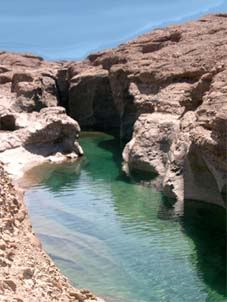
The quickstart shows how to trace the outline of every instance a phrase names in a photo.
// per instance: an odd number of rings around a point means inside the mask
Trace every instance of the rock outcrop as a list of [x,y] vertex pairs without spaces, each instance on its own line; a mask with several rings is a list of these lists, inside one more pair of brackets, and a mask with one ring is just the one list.
[[5,166],[10,173],[19,176],[23,173],[25,166],[35,165],[47,160],[54,161],[63,160],[67,158],[74,159],[83,154],[83,150],[79,145],[78,140],[80,129],[78,123],[67,115],[65,108],[57,106],[61,104],[59,90],[57,82],[57,74],[61,64],[57,63],[45,62],[41,58],[25,54],[15,54],[2,52],[0,55],[0,137],[0,158],[5,164]]
[[30,167],[47,161],[56,162],[67,160],[74,160],[84,153],[78,142],[80,130],[79,124],[67,115],[65,108],[61,106],[61,96],[57,81],[57,74],[62,64],[43,61],[41,58],[26,54],[17,54],[2,52],[0,58],[0,193],[0,302],[10,301],[37,302],[60,301],[64,302],[77,301],[103,301],[96,297],[88,290],[84,289],[80,290],[73,288],[67,278],[62,275],[53,262],[43,250],[39,241],[33,233],[23,198],[23,192],[12,183],[12,179],[23,176],[24,172]]
[[117,48],[90,55],[84,62],[46,62],[42,58],[27,54],[0,52],[0,159],[4,165],[0,167],[0,264],[2,268],[0,274],[0,301],[82,301],[95,298],[87,291],[78,291],[73,289],[42,250],[39,243],[32,233],[23,200],[17,194],[5,170],[20,177],[27,166],[38,164],[46,160],[55,161],[78,158],[83,152],[78,142],[80,127],[107,130],[114,128],[119,129],[121,138],[127,143],[123,152],[124,166],[126,171],[139,170],[157,174],[159,187],[167,196],[175,198],[181,203],[186,199],[200,200],[225,206],[227,192],[227,15],[223,13],[204,17],[198,21],[190,22],[184,25],[171,26],[164,29],[157,29]]
[[[47,62],[38,57],[26,54],[0,53],[0,93],[1,117],[1,128],[12,132],[25,122],[26,117],[21,117],[36,111],[42,116],[42,108],[63,105],[66,109],[68,114],[77,121],[83,129],[89,128],[102,129],[119,128],[122,139],[127,143],[123,155],[129,170],[137,169],[154,172],[162,176],[161,189],[169,196],[182,201],[186,198],[206,201],[223,205],[226,198],[226,132],[227,114],[226,110],[227,30],[227,18],[225,13],[204,17],[200,20],[181,25],[155,30],[117,48],[90,55],[84,62]],[[18,129],[13,137],[14,143],[21,144],[18,140]],[[66,139],[68,146],[74,146],[70,139]],[[77,154],[81,151],[80,147],[76,144]],[[16,118],[15,112],[19,113],[21,118]],[[21,129],[19,133],[24,133]]]
[[119,113],[116,109],[113,98],[110,85],[109,75],[108,71],[101,68],[88,68],[88,70],[82,71],[78,74],[74,75],[76,70],[70,67],[70,72],[72,73],[72,77],[70,80],[69,90],[68,107],[71,116],[78,121],[81,127],[92,127],[98,129],[106,129],[115,128],[119,127],[120,119]]
[[[92,125],[96,126],[97,121],[103,122],[107,117],[107,127],[112,126],[112,122],[120,128],[121,138],[128,142],[123,153],[123,157],[130,170],[136,169],[150,171],[158,174],[162,177],[161,188],[165,194],[182,201],[186,199],[195,199],[215,203],[223,206],[226,198],[226,176],[227,168],[226,163],[227,141],[226,137],[227,109],[227,14],[218,14],[204,17],[198,21],[189,22],[184,25],[171,26],[167,28],[155,30],[117,48],[90,55],[86,61],[79,63],[72,62],[65,64],[68,94],[68,111],[71,116],[76,117],[83,127]],[[103,109],[96,111],[98,102]],[[120,120],[118,124],[117,111]],[[111,118],[110,112],[115,115]]]

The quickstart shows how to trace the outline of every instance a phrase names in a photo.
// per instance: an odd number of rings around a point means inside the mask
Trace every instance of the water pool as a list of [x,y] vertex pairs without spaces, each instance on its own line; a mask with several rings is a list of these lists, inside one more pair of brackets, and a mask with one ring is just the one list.
[[153,189],[141,185],[137,178],[128,178],[121,170],[121,148],[118,140],[111,135],[100,133],[85,133],[80,140],[85,152],[86,156],[76,163],[59,165],[45,165],[34,169],[28,174],[30,183],[26,193],[26,201],[34,229],[46,250],[60,268],[71,280],[76,286],[88,288],[109,302],[206,302],[225,301],[225,267],[225,240],[223,232],[225,217],[223,211],[219,208],[196,202],[186,202],[183,217],[176,216],[171,205],[163,195]]

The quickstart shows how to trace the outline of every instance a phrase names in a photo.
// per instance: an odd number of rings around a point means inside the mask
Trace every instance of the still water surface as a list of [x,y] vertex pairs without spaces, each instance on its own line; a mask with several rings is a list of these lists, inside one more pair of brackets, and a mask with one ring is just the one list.
[[191,202],[185,204],[185,215],[181,217],[176,216],[169,202],[159,193],[152,189],[141,185],[137,178],[130,178],[121,173],[121,152],[118,139],[114,139],[111,135],[99,133],[88,133],[81,138],[81,143],[85,151],[86,156],[78,163],[55,166],[45,166],[34,169],[30,174],[33,184],[27,189],[26,200],[34,229],[43,243],[44,247],[64,273],[70,278],[75,285],[88,288],[104,298],[109,302],[221,302],[225,301],[225,238],[221,229],[216,229],[215,225],[224,227],[225,216],[219,208]]

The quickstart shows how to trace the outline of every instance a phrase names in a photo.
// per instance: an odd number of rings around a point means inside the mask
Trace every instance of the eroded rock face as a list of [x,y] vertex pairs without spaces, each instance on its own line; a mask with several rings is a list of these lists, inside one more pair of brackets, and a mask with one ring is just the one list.
[[72,78],[70,80],[69,90],[68,107],[70,115],[77,120],[82,127],[91,127],[101,129],[107,129],[119,127],[120,118],[115,106],[114,101],[111,90],[109,76],[108,71],[101,69],[95,68],[91,68],[87,70],[78,74],[75,69],[71,69],[71,74]]
[[20,54],[4,52],[0,52],[0,106],[9,107],[15,111],[20,112],[27,112],[38,111],[45,107],[56,106],[59,104],[59,97],[57,85],[57,71],[61,64],[57,63],[46,62],[41,58],[27,54]]
[[[24,113],[13,113],[6,115],[14,118],[14,123],[16,126],[17,130],[11,131],[0,131],[0,159],[5,165],[8,172],[18,178],[22,176],[25,169],[43,163],[47,161],[56,162],[67,160],[74,160],[83,154],[83,151],[78,141],[80,130],[78,123],[67,115],[63,107],[51,107],[42,109],[40,112]],[[2,124],[2,116],[0,115],[1,126]]]
[[[76,291],[61,274],[41,248],[39,242],[32,233],[23,201],[16,191],[4,169],[11,167],[12,174],[22,169],[30,162],[38,164],[47,159],[51,161],[77,157],[83,153],[77,140],[80,128],[77,122],[84,128],[91,127],[101,129],[119,128],[121,138],[127,142],[123,154],[124,161],[128,171],[137,169],[159,174],[159,184],[166,195],[182,201],[186,198],[205,201],[225,206],[227,191],[227,17],[227,13],[204,17],[198,21],[176,26],[155,30],[117,48],[91,55],[84,62],[45,62],[42,58],[28,54],[20,54],[0,52],[0,158],[4,163],[4,168],[0,165],[0,296],[4,297],[2,301],[16,300],[21,301],[84,301],[96,299],[88,290]],[[65,109],[58,106],[64,106],[74,120],[67,115]]]
[[165,174],[166,167],[169,157],[169,151],[176,134],[179,130],[179,120],[172,115],[168,114],[152,113],[154,114],[141,114],[135,124],[134,127],[133,137],[130,141],[126,146],[123,153],[123,157],[126,162],[130,162],[130,164],[134,169],[149,171],[161,175]]
[[11,301],[36,302],[61,301],[69,302],[76,301],[103,301],[92,294],[88,289],[75,289],[56,267],[54,263],[43,250],[39,241],[33,233],[24,202],[22,191],[14,185],[11,180],[24,175],[24,171],[34,165],[40,164],[46,161],[55,162],[78,159],[76,158],[84,153],[78,142],[80,128],[78,123],[67,115],[65,108],[58,106],[61,102],[60,88],[57,82],[57,73],[61,67],[60,63],[45,62],[41,58],[24,54],[15,54],[3,52],[0,55],[0,268],[0,301],[4,302]]
[[[67,116],[64,107],[51,107],[42,109],[39,113],[35,112],[28,114],[24,113],[22,117],[19,113],[8,113],[7,117],[11,117],[14,121],[14,125],[17,125],[18,129],[12,132],[2,132],[0,136],[1,138],[0,151],[2,152],[6,150],[13,149],[20,146],[32,146],[34,149],[36,145],[55,145],[64,152],[64,142],[67,141],[73,146],[77,140],[79,136],[80,128],[77,122],[71,118]],[[5,120],[6,114],[0,117],[1,125]],[[74,150],[72,146],[70,151]],[[23,123],[21,120],[23,117]],[[11,125],[9,122],[9,126]]]
[[[70,113],[81,121],[83,126],[94,124],[95,117],[94,104],[100,101],[94,95],[101,95],[101,99],[107,99],[110,111],[116,109],[120,117],[119,127],[122,139],[129,141],[124,150],[123,156],[130,169],[139,169],[155,172],[162,176],[162,189],[169,196],[182,200],[190,198],[216,203],[223,206],[226,189],[226,156],[227,86],[227,21],[226,14],[218,14],[204,17],[198,21],[188,23],[184,25],[155,30],[117,48],[90,55],[87,60],[79,64],[71,62],[67,65],[68,73],[69,101]],[[108,89],[104,89],[103,81],[110,83]],[[103,119],[104,111],[100,111],[100,115]],[[106,118],[110,114],[106,109]]]
[[[13,166],[18,164],[17,158],[21,156],[21,169],[30,162],[41,162],[51,156],[51,161],[57,153],[56,159],[60,160],[60,153],[62,161],[66,157],[75,158],[83,154],[82,148],[79,145],[78,140],[80,129],[78,123],[67,115],[65,108],[59,106],[61,96],[57,81],[57,74],[61,65],[60,63],[44,62],[41,58],[25,54],[16,54],[4,52],[0,54],[0,75],[11,75],[7,81],[0,81],[0,159],[10,168],[7,170],[14,174]],[[17,173],[18,169],[14,171]]]

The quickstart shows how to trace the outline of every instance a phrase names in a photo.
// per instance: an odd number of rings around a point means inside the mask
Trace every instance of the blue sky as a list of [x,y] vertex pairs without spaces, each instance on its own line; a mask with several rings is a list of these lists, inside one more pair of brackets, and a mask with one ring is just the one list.
[[188,1],[182,0],[103,0],[22,0],[18,1],[12,0],[8,0],[1,3],[0,12],[0,50],[24,51],[31,52],[42,56],[47,59],[78,59],[83,58],[91,52],[115,46],[155,27],[163,26],[172,23],[179,23],[189,19],[193,19],[208,12],[221,11],[227,11],[227,0],[192,0]]

